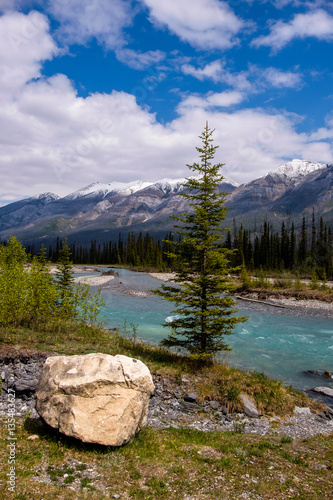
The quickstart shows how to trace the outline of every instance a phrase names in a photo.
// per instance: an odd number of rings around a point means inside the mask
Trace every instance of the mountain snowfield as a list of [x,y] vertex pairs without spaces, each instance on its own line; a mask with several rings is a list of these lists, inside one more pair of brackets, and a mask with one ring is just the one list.
[[[166,178],[153,182],[137,180],[128,183],[120,182],[115,182],[105,183],[95,182],[87,186],[65,196],[63,199],[68,201],[86,197],[93,198],[98,197],[102,199],[110,195],[120,194],[123,196],[128,196],[142,190],[152,187],[158,188],[166,194],[182,192],[183,186],[186,182],[186,177],[175,179]],[[274,170],[261,177],[264,178],[271,176],[275,177],[277,176],[290,179],[301,178],[315,171],[326,167],[326,164],[319,163],[297,159],[295,159],[283,164]],[[42,193],[31,197],[35,199],[47,198],[47,201],[51,202],[61,198],[53,193]],[[241,185],[228,177],[224,177],[222,182],[236,188]],[[199,178],[199,176],[192,176],[188,178]]]
[[[187,182],[185,176],[184,178],[174,179],[165,178],[155,182],[151,182],[138,180],[128,183],[117,182],[105,183],[96,182],[89,185],[64,197],[65,200],[75,200],[84,197],[105,197],[109,195],[120,194],[124,196],[128,196],[142,190],[151,187],[155,187],[166,193],[175,193],[179,192],[183,189],[183,185]],[[237,187],[240,185],[231,179],[224,177],[223,182],[232,186]],[[37,195],[33,198],[38,198],[49,195],[51,202],[52,193],[46,193],[44,194]],[[54,199],[59,199],[58,195],[53,195]],[[188,178],[199,178],[199,176],[192,176]]]
[[303,177],[317,170],[328,167],[325,164],[302,160],[298,159],[293,160],[285,163],[277,168],[266,175],[272,175],[285,176],[289,178]]

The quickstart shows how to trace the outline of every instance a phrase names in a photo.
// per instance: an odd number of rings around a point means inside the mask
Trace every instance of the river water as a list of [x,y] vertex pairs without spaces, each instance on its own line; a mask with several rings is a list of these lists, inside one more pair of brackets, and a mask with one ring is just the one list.
[[[300,389],[306,389],[321,385],[333,387],[333,380],[313,376],[303,373],[309,370],[328,371],[333,372],[333,317],[321,311],[289,310],[241,301],[237,303],[238,315],[247,316],[249,321],[237,325],[234,334],[224,337],[233,350],[221,352],[221,358],[234,367],[261,372],[281,381],[286,385],[292,385]],[[102,292],[105,303],[102,313],[107,327],[112,328],[119,327],[121,331],[126,320],[128,330],[132,330],[130,324],[137,326],[137,336],[151,343],[157,343],[168,335],[169,329],[162,326],[172,314],[173,304],[149,292],[163,283],[147,274],[118,269],[119,276],[103,287]]]

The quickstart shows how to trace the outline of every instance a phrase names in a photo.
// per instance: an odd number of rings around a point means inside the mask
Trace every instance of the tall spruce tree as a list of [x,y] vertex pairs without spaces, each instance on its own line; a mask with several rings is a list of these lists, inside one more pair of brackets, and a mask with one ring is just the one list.
[[230,350],[229,346],[225,343],[224,336],[232,333],[236,324],[247,320],[246,318],[233,316],[235,301],[225,293],[231,288],[227,276],[230,270],[229,258],[233,252],[222,244],[222,236],[225,230],[221,225],[226,215],[225,197],[227,193],[219,191],[219,186],[223,179],[219,172],[223,164],[211,164],[218,146],[212,146],[212,133],[207,124],[201,136],[202,146],[197,148],[201,162],[186,166],[198,175],[186,179],[181,195],[189,201],[190,212],[171,217],[176,221],[174,229],[180,237],[178,242],[172,241],[177,250],[171,255],[176,262],[176,273],[173,279],[174,283],[162,285],[155,293],[176,304],[175,315],[165,326],[171,327],[172,331],[168,338],[163,340],[162,344],[168,347],[181,347],[186,349],[192,358],[205,362],[211,359],[214,354],[222,350]]

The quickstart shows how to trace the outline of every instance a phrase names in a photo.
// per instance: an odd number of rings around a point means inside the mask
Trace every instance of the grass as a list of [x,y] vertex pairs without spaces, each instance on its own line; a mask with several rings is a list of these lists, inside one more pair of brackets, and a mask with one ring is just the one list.
[[[157,429],[145,427],[127,446],[116,448],[89,445],[61,435],[38,420],[27,418],[16,418],[16,494],[6,493],[4,498],[33,499],[103,499],[118,495],[124,499],[212,499],[216,498],[237,499],[243,498],[256,499],[315,499],[330,498],[333,490],[333,480],[331,466],[333,458],[333,441],[327,436],[304,440],[292,440],[287,437],[249,435],[243,433],[241,427],[234,432],[204,432],[187,429]],[[16,349],[30,349],[70,354],[101,352],[112,354],[124,354],[144,361],[152,372],[168,378],[171,385],[178,386],[184,376],[188,381],[187,387],[198,392],[200,400],[218,400],[232,411],[242,411],[239,393],[244,392],[255,399],[259,409],[265,415],[288,415],[295,405],[322,409],[319,405],[292,388],[287,388],[261,373],[246,373],[222,363],[201,368],[183,356],[171,353],[165,349],[151,346],[120,336],[117,332],[83,326],[67,324],[58,325],[55,333],[54,326],[38,331],[23,329],[0,329],[1,350]],[[6,420],[2,418],[0,461],[3,465],[0,471],[0,489],[5,491],[8,471],[8,457]]]
[[[17,431],[16,494],[12,498],[29,499],[75,499],[79,498],[102,499],[117,495],[121,498],[165,499],[178,500],[183,498],[204,499],[237,499],[244,498],[279,499],[296,498],[313,500],[331,497],[333,486],[332,464],[333,454],[333,442],[326,437],[320,437],[297,441],[279,437],[263,437],[233,433],[204,432],[185,429],[158,430],[145,427],[128,445],[118,448],[107,448],[84,444],[51,431],[40,422],[28,419],[18,419]],[[1,464],[7,464],[7,450],[3,445],[0,450]],[[1,486],[6,486],[6,465],[0,472]],[[31,441],[26,439],[32,434],[38,435],[38,439]],[[87,467],[71,466],[73,462]],[[87,476],[87,471],[93,471],[92,476]]]

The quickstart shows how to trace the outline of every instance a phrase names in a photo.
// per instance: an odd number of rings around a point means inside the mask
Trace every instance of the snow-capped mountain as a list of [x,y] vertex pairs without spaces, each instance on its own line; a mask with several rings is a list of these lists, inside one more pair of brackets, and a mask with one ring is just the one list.
[[325,164],[307,161],[302,160],[298,159],[295,159],[286,163],[265,175],[278,176],[282,176],[286,177],[290,179],[301,178],[317,170],[328,167]]
[[[104,183],[95,182],[87,186],[64,197],[65,200],[75,200],[86,197],[97,198],[103,199],[111,195],[120,194],[124,196],[128,196],[150,187],[154,187],[162,191],[167,194],[178,193],[183,189],[183,185],[186,184],[186,178],[173,179],[165,178],[155,182],[137,180],[129,183],[116,182]],[[228,178],[224,178],[224,184],[227,184],[233,187],[238,187],[239,184]],[[193,176],[189,178],[196,178]]]
[[[166,232],[172,229],[173,223],[169,216],[189,210],[187,199],[179,195],[184,188],[185,178],[175,179],[166,178],[155,182],[144,181],[100,183],[96,182],[62,198],[50,193],[41,194],[0,208],[0,239],[6,239],[12,234],[27,243],[36,240],[53,241],[56,236],[68,236],[70,240],[82,243],[90,243],[92,238],[102,242],[118,237],[119,232],[138,231],[146,231],[164,236]],[[314,206],[318,215],[323,213],[326,222],[333,224],[333,166],[301,160],[292,160],[263,176],[241,186],[225,177],[219,189],[228,193],[227,205],[231,207],[227,214],[226,227],[232,226],[234,219],[251,229],[265,217],[271,217],[279,223],[286,217],[300,221],[303,215],[311,214]]]
[[[270,210],[272,206],[288,192],[292,191],[312,176],[319,176],[327,169],[327,165],[313,162],[295,159],[282,165],[263,176],[247,183],[234,191],[231,196],[231,201],[235,208],[236,213],[240,215],[243,213],[249,213],[263,209]],[[309,201],[309,203],[316,204],[316,200]]]
[[81,189],[70,194],[65,197],[66,200],[73,200],[87,196],[91,196],[94,197],[98,196],[104,198],[110,194],[116,194],[120,193],[127,196],[145,188],[152,184],[151,183],[138,180],[128,183],[117,182],[107,183],[102,183],[96,182],[89,185]]
[[47,203],[60,199],[60,198],[61,197],[56,194],[49,192],[45,192],[47,193],[41,193],[34,196],[29,199],[34,200],[41,200]]

